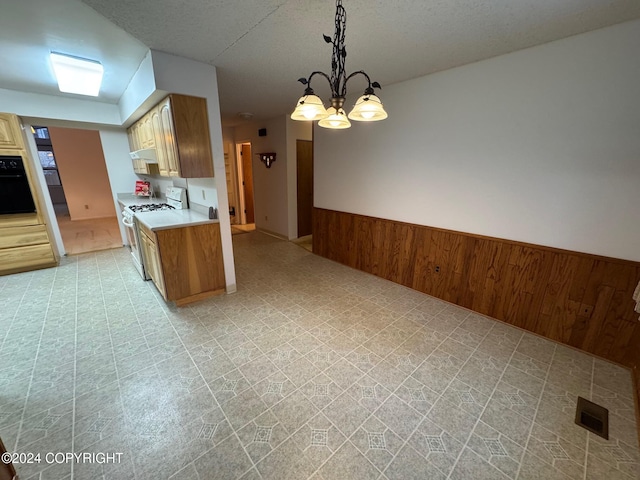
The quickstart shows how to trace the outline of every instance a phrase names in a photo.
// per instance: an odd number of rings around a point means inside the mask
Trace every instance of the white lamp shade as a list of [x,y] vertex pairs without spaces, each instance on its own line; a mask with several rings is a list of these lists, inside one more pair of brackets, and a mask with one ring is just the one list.
[[357,121],[377,121],[385,119],[389,116],[384,109],[381,101],[375,94],[365,94],[358,98],[352,111],[349,113],[348,118]]
[[57,82],[61,92],[92,96],[98,96],[103,76],[104,70],[102,64],[96,61],[84,59],[77,57],[51,52],[50,56]]
[[333,107],[330,107],[327,111],[327,116],[318,122],[318,125],[325,128],[334,129],[342,129],[349,128],[351,124],[348,119],[345,111],[341,108],[337,110]]
[[321,99],[315,95],[306,95],[300,98],[294,111],[291,115],[292,120],[309,121],[319,120],[327,116],[327,111],[324,106]]

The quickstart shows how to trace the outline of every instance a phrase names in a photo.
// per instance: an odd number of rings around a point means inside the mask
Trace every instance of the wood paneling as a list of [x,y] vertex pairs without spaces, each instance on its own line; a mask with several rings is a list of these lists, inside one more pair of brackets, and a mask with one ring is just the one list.
[[434,228],[322,209],[314,209],[313,253],[390,280],[498,319],[629,367],[640,367],[640,324],[631,295],[640,278],[640,263]]
[[213,294],[220,292],[225,286],[225,280],[222,260],[222,250],[219,223],[208,224],[165,230],[159,230],[155,232],[164,280],[167,300],[178,301],[183,305],[188,297],[202,298],[202,294],[208,293]]

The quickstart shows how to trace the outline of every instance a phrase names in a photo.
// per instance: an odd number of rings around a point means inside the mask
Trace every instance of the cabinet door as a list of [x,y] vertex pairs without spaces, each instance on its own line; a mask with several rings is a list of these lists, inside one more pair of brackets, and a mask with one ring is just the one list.
[[152,123],[152,117],[149,112],[144,118],[143,127],[145,142],[145,148],[155,148],[155,140],[153,128]]
[[18,120],[15,115],[6,113],[0,113],[0,149],[24,149],[22,134]]
[[135,125],[133,126],[132,126],[127,129],[127,133],[129,142],[130,151],[134,151],[139,150],[138,140],[137,137],[137,133],[135,129]]
[[149,237],[144,231],[140,231],[140,239],[142,244],[143,256],[147,272],[158,289],[164,298],[166,299],[166,295],[162,268],[160,260],[159,253],[154,240]]
[[170,97],[167,97],[159,106],[160,117],[165,148],[165,152],[170,176],[180,176],[180,172],[179,161],[176,142],[171,108]]
[[158,163],[159,174],[162,176],[170,176],[169,168],[167,159],[166,148],[164,137],[164,133],[160,116],[160,110],[158,106],[151,111],[151,123],[154,135],[155,143],[156,155]]
[[154,241],[149,240],[149,249],[152,266],[152,273],[153,271],[152,279],[154,283],[164,298],[166,299],[166,294],[163,276],[163,272],[158,250],[156,245]]

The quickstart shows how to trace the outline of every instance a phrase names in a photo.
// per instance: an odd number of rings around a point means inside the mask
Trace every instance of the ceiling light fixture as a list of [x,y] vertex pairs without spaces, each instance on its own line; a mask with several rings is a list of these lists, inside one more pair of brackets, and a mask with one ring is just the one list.
[[[315,71],[307,78],[299,78],[299,82],[306,86],[304,94],[299,100],[295,109],[291,116],[292,120],[308,121],[319,120],[318,126],[335,129],[349,128],[351,125],[349,119],[359,121],[376,121],[384,119],[388,116],[380,100],[374,93],[374,88],[382,88],[378,82],[371,82],[370,77],[362,70],[351,73],[347,76],[345,70],[345,61],[347,54],[345,47],[346,13],[341,0],[336,0],[335,34],[333,41],[328,35],[323,35],[325,41],[333,45],[331,76],[319,71]],[[368,85],[362,96],[358,98],[352,111],[346,116],[343,106],[347,92],[346,85],[351,78],[358,74],[362,75],[367,79]],[[327,79],[330,85],[332,96],[330,109],[325,109],[322,100],[316,95],[311,87],[311,80],[315,75],[319,75]]]
[[51,52],[50,56],[57,82],[61,92],[92,96],[98,96],[103,77],[104,69],[100,62],[55,52]]

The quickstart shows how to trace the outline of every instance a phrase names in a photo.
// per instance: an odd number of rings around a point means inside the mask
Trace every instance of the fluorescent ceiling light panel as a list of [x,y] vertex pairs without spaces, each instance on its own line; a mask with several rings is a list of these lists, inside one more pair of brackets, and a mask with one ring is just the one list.
[[96,61],[54,52],[50,52],[50,56],[60,92],[92,96],[98,96],[102,80],[104,70],[102,64]]

